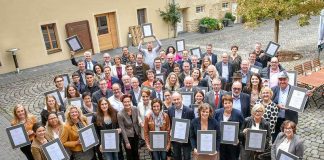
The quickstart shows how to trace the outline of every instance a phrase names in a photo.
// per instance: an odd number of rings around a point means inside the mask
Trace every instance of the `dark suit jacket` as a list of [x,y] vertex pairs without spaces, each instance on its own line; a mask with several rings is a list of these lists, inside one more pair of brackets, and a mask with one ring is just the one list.
[[134,65],[133,66],[133,74],[137,77],[140,82],[141,83],[147,80],[146,71],[150,69],[149,65],[145,63],[143,63],[142,66],[142,71],[143,69],[142,73],[143,77],[138,75],[137,74],[136,64]]
[[[156,91],[155,90],[151,92],[151,97],[150,95],[151,99],[158,98],[158,95]],[[162,102],[164,99],[163,89],[162,91],[161,89],[160,93],[161,95],[160,94],[161,97]]]
[[177,63],[175,62],[170,66],[168,62],[166,62],[162,65],[163,66],[161,67],[166,69],[166,75],[169,75],[170,72],[173,72],[174,65]]
[[107,89],[105,95],[105,97],[103,94],[101,90],[99,90],[93,93],[92,96],[92,102],[97,103],[98,105],[98,103],[100,99],[100,98],[104,97],[108,98],[107,99],[113,95],[113,92],[109,89]]
[[[228,121],[235,122],[239,122],[239,128],[240,126],[240,129],[243,124],[244,119],[242,113],[238,110],[233,108],[231,114],[230,119],[229,117]],[[224,121],[223,118],[224,112],[224,108],[220,108],[215,111],[214,118],[219,123],[223,121]]]
[[[183,106],[183,109],[181,118],[183,119],[187,119],[191,120],[195,118],[194,111],[190,108],[186,106]],[[171,106],[168,111],[168,115],[169,115],[171,122],[174,116],[175,118],[175,106]],[[171,123],[172,125],[172,122]]]
[[[192,91],[187,91],[189,92],[193,92],[194,94],[199,90],[197,88],[193,86],[192,89]],[[182,87],[177,91],[182,92],[187,92],[186,89],[186,87]]]
[[[132,100],[133,106],[137,106],[139,102],[136,100],[135,95],[133,90],[132,90],[128,93],[132,96]],[[141,92],[139,96],[140,98],[141,96]]]
[[[115,83],[121,84],[120,85],[122,88],[122,83],[117,77],[111,76],[111,85],[113,85]],[[107,81],[107,80],[105,77],[106,81]],[[110,88],[109,87],[109,89],[110,89]]]
[[[250,107],[250,95],[244,93],[240,93],[240,94],[241,110],[242,114],[244,117],[245,118],[251,116]],[[227,92],[227,94],[232,96],[232,92]],[[222,103],[220,107],[223,108],[223,104]]]
[[[73,65],[78,66],[77,62],[74,57],[72,59],[71,57],[71,62]],[[93,68],[86,68],[88,67],[87,63],[89,63],[85,60],[84,59],[85,68],[89,70],[93,70]],[[91,60],[93,61],[91,61],[93,65],[97,64],[97,61]]]
[[[229,73],[228,78],[228,82],[231,82],[232,81],[233,71],[232,63],[228,62],[228,71]],[[223,77],[221,76],[222,74],[222,62],[218,62],[216,65],[216,68],[219,73],[220,77]]]
[[96,83],[93,83],[95,84],[91,87],[90,88],[87,84],[84,89],[81,93],[87,92],[91,93],[91,95],[95,92],[99,90],[100,90],[100,89]]
[[[196,148],[197,150],[197,130],[201,130],[201,123],[200,118],[196,118],[192,120],[190,127],[190,139],[191,145],[193,149]],[[219,124],[215,119],[211,118],[209,119],[208,120],[208,130],[216,130],[216,150],[219,151],[220,145],[220,140],[221,138],[220,133],[220,128]]]
[[[182,71],[178,76],[179,82],[181,86],[184,86],[184,80],[186,76],[184,72]],[[191,75],[191,70],[190,73],[189,75]]]
[[257,61],[255,61],[254,66],[260,67],[263,68],[263,67],[262,63],[261,63]]
[[[212,64],[212,65],[216,65],[217,61],[217,57],[213,52],[212,55],[212,62],[211,60]],[[204,53],[202,56],[202,58],[206,56],[207,54],[208,53]]]
[[83,90],[86,84],[87,83],[83,81],[82,75],[80,70],[75,71],[79,74],[80,82],[81,86],[80,84],[81,90],[79,92],[83,91],[82,90],[82,88]]
[[190,58],[188,61],[180,60],[176,62],[180,65],[180,66],[181,71],[183,71],[183,63],[185,62],[189,62],[190,66],[190,70],[191,68],[192,70],[191,65],[192,64]]
[[[260,73],[261,77],[264,78],[269,79],[270,77],[270,67],[266,67],[262,69]],[[280,72],[285,70],[280,64],[279,66],[279,70]]]
[[[167,73],[166,75],[167,71],[165,68],[161,68],[161,74],[165,75],[164,76],[163,82],[165,82],[165,81],[167,77]],[[156,72],[155,68],[151,69],[153,70],[154,74],[156,74]]]
[[[207,103],[211,105],[214,110],[215,108],[215,98],[214,91],[212,90],[210,91],[208,91],[205,96],[204,102]],[[220,90],[219,100],[218,104],[216,108],[219,109],[222,103],[222,97],[225,93],[226,95],[226,91],[222,90]]]
[[[285,118],[286,120],[290,120],[296,123],[297,125],[298,121],[298,112],[286,109],[285,112]],[[280,87],[278,86],[276,86],[272,88],[273,94],[272,101],[277,104],[278,104],[279,100]],[[289,84],[289,93],[290,91],[291,86]]]

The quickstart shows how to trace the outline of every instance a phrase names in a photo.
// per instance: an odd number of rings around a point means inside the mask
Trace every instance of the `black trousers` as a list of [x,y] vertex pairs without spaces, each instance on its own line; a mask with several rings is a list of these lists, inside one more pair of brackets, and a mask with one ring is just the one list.
[[126,153],[127,160],[139,160],[138,145],[139,139],[137,135],[133,136],[135,137],[128,137],[129,142],[131,146],[131,149],[127,149],[126,146],[126,144],[124,140],[124,145]]
[[34,160],[33,156],[31,152],[31,144],[26,146],[20,148],[20,149],[26,157],[28,160]]
[[275,127],[275,132],[276,133],[272,134],[273,141],[272,139],[273,143],[279,133],[281,132],[281,126],[282,124],[285,120],[285,118],[282,118],[278,117],[277,120]]
[[239,152],[238,152],[240,147],[238,146],[240,145],[233,146],[235,145],[227,144],[220,144],[220,160],[238,160],[237,154],[238,156]]

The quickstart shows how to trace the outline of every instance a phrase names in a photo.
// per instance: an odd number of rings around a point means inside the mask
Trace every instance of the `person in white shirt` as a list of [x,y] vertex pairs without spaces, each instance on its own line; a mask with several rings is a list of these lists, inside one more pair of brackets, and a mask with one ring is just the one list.
[[124,107],[123,108],[123,104],[120,100],[120,99],[123,94],[121,91],[121,87],[120,84],[116,83],[115,82],[112,86],[113,96],[109,97],[108,100],[113,108],[118,112],[122,110]]

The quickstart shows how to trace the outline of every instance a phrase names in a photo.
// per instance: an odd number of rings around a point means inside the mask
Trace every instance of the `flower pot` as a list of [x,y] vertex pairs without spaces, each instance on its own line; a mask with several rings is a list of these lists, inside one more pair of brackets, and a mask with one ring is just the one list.
[[203,34],[207,32],[207,27],[203,26],[199,26],[199,32]]

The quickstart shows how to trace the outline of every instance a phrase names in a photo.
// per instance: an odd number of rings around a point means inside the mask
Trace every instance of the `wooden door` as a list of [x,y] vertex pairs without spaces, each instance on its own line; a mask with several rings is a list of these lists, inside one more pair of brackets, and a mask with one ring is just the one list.
[[117,48],[118,46],[118,42],[116,25],[115,12],[110,13],[97,15],[95,16],[97,28],[97,34],[99,43],[99,47],[101,51],[111,49]]
[[93,53],[93,50],[92,41],[90,33],[89,22],[87,20],[81,21],[76,22],[68,23],[65,25],[67,36],[68,37],[75,35],[77,35],[80,41],[83,46],[84,50],[82,51],[85,51],[91,49]]

